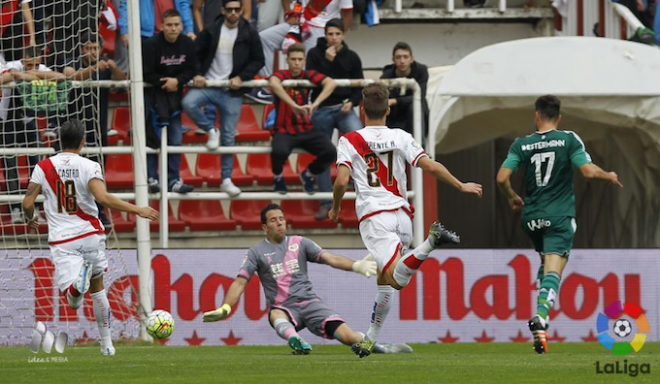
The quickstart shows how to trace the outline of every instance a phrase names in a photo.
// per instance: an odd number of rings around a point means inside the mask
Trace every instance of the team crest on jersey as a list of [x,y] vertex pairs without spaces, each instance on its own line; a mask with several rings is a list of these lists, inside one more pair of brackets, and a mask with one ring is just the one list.
[[299,249],[299,245],[297,244],[294,244],[290,245],[288,249],[293,252],[297,251]]

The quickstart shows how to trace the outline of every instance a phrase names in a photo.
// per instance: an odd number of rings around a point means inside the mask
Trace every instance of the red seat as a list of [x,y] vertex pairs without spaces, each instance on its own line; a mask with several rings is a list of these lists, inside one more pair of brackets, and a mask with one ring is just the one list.
[[241,227],[242,230],[261,230],[262,226],[260,216],[261,209],[271,202],[269,201],[245,200],[232,200],[230,210],[231,218],[237,222]]
[[327,218],[323,220],[316,220],[314,217],[318,210],[319,206],[319,201],[313,200],[283,200],[281,205],[285,213],[285,216],[293,228],[303,229],[304,228],[337,228],[337,223]]
[[267,130],[266,125],[266,121],[269,114],[274,108],[274,104],[268,104],[264,106],[261,124],[261,126],[263,130]]
[[[303,172],[314,159],[315,157],[314,155],[307,153],[301,153],[298,155],[296,169],[299,174]],[[334,164],[330,164],[330,174],[333,181],[336,179],[337,173],[337,168]]]
[[182,143],[187,144],[191,144],[195,143],[199,144],[202,143],[206,143],[208,136],[206,135],[201,135],[196,133],[197,129],[198,129],[197,125],[186,113],[182,113],[182,122],[181,120],[182,127],[184,126],[189,128],[189,130],[183,134]]
[[[220,155],[208,154],[200,154],[197,156],[196,171],[197,175],[202,177],[209,187],[216,187],[220,185],[221,181],[221,159]],[[238,158],[235,154],[234,157],[232,179],[233,183],[238,186],[251,186],[254,181],[254,176],[246,174],[241,170]]]
[[22,235],[29,231],[29,230],[26,224],[19,224],[15,225],[11,223],[10,205],[6,204],[0,204],[0,236],[18,235]]
[[215,231],[232,230],[236,229],[236,221],[228,219],[225,216],[220,202],[216,200],[181,200],[179,206],[179,218],[185,222],[191,231]]
[[204,181],[200,175],[193,175],[193,174],[189,167],[186,156],[185,154],[181,154],[180,172],[179,173],[181,178],[185,184],[189,184],[197,187],[201,187]]
[[[4,177],[5,171],[3,170],[3,166],[4,162],[1,157],[0,160],[0,191],[6,190],[6,184],[5,175]],[[0,209],[2,206],[3,205],[0,205]]]
[[[171,205],[168,205],[168,227],[170,232],[181,232],[185,231],[186,224],[183,220],[177,219],[174,217]],[[150,221],[150,228],[151,232],[159,232],[160,225],[160,221]],[[149,205],[156,210],[159,211],[160,205],[160,201],[156,200],[152,200]]]
[[123,89],[114,89],[116,90],[111,90],[109,94],[109,101],[118,103],[121,102],[128,102],[130,97],[129,93],[127,90]]
[[[270,154],[249,154],[247,157],[247,173],[255,177],[258,185],[273,185],[273,179],[272,166]],[[294,172],[288,160],[284,165],[283,173],[286,184],[301,184],[299,175]]]
[[359,228],[359,223],[356,212],[355,205],[355,200],[344,200],[341,204],[341,209],[339,217],[339,220],[343,228]]
[[130,109],[126,107],[119,107],[114,109],[113,113],[112,124],[112,128],[118,132],[118,135],[114,136],[108,137],[108,145],[117,145],[120,139],[124,144],[130,144],[131,138],[129,132],[131,125],[130,113]]
[[118,233],[133,232],[136,226],[134,216],[131,221],[130,219],[125,219],[121,212],[122,211],[114,210],[111,210],[111,218],[113,225],[113,229]]
[[[28,165],[28,160],[27,156],[18,156],[17,159],[18,171],[18,175],[20,183],[20,188],[26,189],[29,182],[30,176],[30,169]],[[35,165],[37,164],[32,164]]]
[[105,170],[106,183],[110,189],[128,189],[133,188],[134,184],[133,161],[131,154],[111,154],[106,155]]
[[254,111],[250,105],[244,104],[241,109],[241,114],[236,128],[237,134],[235,138],[236,142],[270,141],[271,133],[268,131],[262,130],[257,121]]

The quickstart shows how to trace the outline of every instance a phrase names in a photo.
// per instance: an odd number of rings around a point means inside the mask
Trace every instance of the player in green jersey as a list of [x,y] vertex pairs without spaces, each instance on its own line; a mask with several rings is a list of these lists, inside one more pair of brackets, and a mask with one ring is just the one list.
[[[578,168],[584,177],[590,179],[601,179],[622,188],[616,173],[604,171],[592,162],[580,137],[572,131],[557,130],[561,119],[559,98],[546,94],[535,101],[535,116],[536,132],[525,137],[517,138],[511,146],[507,157],[497,175],[498,186],[507,199],[512,210],[517,211],[522,210],[522,227],[534,244],[536,251],[540,253],[541,263],[537,277],[541,281],[537,302],[537,314],[527,323],[534,337],[534,348],[537,353],[547,353],[548,314],[556,299],[562,274],[570,253],[576,228],[575,215],[575,197],[573,191],[573,168]],[[520,165],[524,165],[526,197],[524,201],[511,187],[510,178]]]

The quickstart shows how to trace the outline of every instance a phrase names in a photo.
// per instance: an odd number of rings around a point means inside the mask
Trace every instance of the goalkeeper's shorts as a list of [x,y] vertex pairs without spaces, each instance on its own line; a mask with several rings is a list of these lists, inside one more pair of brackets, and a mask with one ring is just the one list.
[[312,333],[322,338],[334,339],[333,334],[337,327],[327,328],[328,322],[337,322],[344,323],[345,321],[323,302],[319,299],[314,299],[310,301],[303,302],[299,304],[275,305],[270,310],[277,309],[284,311],[288,316],[290,321],[295,327],[297,332],[306,328]]
[[107,270],[108,264],[105,254],[105,235],[95,234],[68,242],[50,246],[51,254],[55,267],[55,281],[60,291],[65,291],[77,278],[84,261],[90,261],[92,266],[92,278],[96,277],[102,274]]

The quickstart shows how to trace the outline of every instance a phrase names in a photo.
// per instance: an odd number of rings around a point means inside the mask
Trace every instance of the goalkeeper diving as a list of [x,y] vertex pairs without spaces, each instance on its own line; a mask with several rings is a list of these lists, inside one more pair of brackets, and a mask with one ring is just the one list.
[[[261,212],[262,228],[266,234],[266,239],[249,249],[237,276],[227,292],[222,306],[215,310],[204,313],[203,322],[213,322],[223,320],[229,315],[243,293],[248,282],[255,273],[259,275],[270,310],[268,318],[271,325],[279,336],[287,341],[294,354],[309,354],[313,347],[297,333],[305,328],[315,335],[329,339],[335,339],[346,345],[350,346],[363,340],[364,334],[356,332],[335,312],[324,303],[314,292],[308,276],[308,262],[326,264],[336,269],[355,272],[368,277],[375,276],[378,268],[370,255],[361,260],[355,261],[349,258],[333,254],[321,248],[311,240],[300,236],[286,236],[287,223],[282,208],[276,204],[268,204]],[[381,352],[404,352],[406,348],[397,350],[391,347],[380,345]]]

